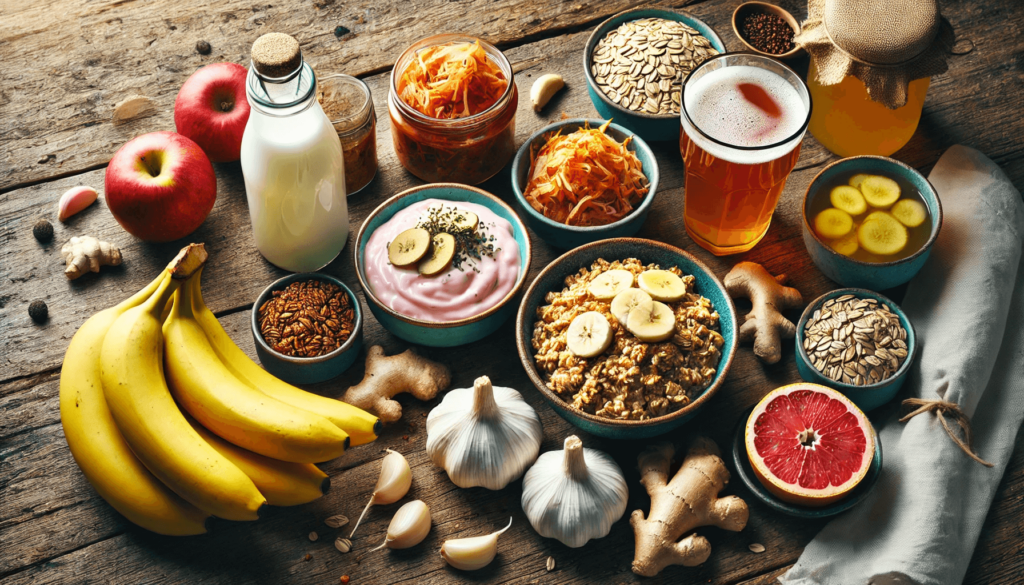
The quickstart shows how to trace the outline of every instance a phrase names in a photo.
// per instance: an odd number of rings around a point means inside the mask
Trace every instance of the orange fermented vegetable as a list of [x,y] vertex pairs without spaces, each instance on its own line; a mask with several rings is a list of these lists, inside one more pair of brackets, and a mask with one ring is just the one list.
[[649,191],[649,182],[643,172],[641,162],[629,148],[632,136],[620,143],[605,134],[610,120],[595,130],[586,126],[563,136],[560,131],[546,135],[543,146],[531,148],[531,167],[525,197],[534,209],[556,222],[576,226],[598,226],[616,222],[631,213]]
[[424,115],[440,119],[452,119],[468,117],[483,112],[498,102],[508,86],[508,81],[498,65],[490,60],[479,42],[454,42],[426,48],[419,52],[402,74],[398,84],[398,92],[401,100]]

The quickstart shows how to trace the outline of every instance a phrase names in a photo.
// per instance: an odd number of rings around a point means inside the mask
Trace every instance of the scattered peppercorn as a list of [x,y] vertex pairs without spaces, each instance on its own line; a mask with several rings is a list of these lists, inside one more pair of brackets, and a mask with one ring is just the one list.
[[775,14],[761,13],[749,13],[744,17],[741,27],[741,31],[745,39],[754,47],[763,52],[777,55],[785,53],[793,49],[793,43],[794,31],[785,20]]
[[39,242],[46,243],[53,239],[53,228],[49,221],[44,218],[40,218],[33,227],[33,235]]
[[340,583],[343,585],[347,585],[350,581],[350,577],[347,575],[342,575],[340,578]]
[[351,32],[348,28],[338,25],[334,30],[334,35],[339,38]]
[[196,50],[199,54],[203,55],[207,55],[211,53],[212,49],[210,43],[204,40],[201,40],[196,43]]
[[30,303],[28,310],[31,319],[35,322],[40,324],[46,321],[48,317],[48,308],[45,302],[41,300],[35,300]]

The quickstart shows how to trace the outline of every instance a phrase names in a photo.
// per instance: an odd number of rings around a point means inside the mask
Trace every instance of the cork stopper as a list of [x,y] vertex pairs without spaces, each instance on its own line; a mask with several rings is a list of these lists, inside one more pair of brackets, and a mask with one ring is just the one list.
[[254,43],[251,50],[251,59],[258,73],[264,77],[275,78],[285,77],[297,70],[302,64],[301,50],[297,41],[289,35],[282,33],[268,33],[259,37]]

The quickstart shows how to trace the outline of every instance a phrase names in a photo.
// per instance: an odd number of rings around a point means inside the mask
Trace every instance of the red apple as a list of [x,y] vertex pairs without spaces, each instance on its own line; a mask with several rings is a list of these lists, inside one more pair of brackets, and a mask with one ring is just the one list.
[[198,144],[186,137],[169,131],[161,131],[138,136],[121,147],[110,161],[105,174],[105,202],[119,224],[131,234],[146,241],[165,242],[185,237],[200,226],[211,210],[216,199],[216,180],[212,164]]
[[216,63],[202,67],[189,77],[178,92],[174,108],[174,118],[177,132],[195,141],[206,153],[212,162],[227,162],[239,160],[242,137],[250,112],[245,89],[247,70],[240,65],[233,63]]

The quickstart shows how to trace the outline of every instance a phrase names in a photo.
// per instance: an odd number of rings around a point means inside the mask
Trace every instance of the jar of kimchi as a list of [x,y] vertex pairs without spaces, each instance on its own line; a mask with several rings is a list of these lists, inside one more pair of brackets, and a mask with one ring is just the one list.
[[459,34],[440,34],[417,41],[403,52],[392,71],[388,103],[395,151],[401,164],[411,173],[428,182],[454,182],[472,185],[478,184],[496,175],[515,154],[515,116],[518,103],[518,95],[510,63],[497,48],[483,40]]

